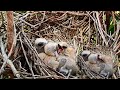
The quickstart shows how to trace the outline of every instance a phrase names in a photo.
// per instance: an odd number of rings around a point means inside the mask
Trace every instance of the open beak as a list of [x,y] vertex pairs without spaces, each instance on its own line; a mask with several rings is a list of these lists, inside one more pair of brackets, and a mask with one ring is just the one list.
[[58,51],[58,55],[59,54],[64,50],[62,49],[58,49],[57,53]]

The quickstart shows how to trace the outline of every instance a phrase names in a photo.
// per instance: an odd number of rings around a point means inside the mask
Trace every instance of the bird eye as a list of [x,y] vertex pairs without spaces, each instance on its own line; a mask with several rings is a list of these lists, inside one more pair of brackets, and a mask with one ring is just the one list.
[[89,56],[86,54],[81,55],[84,57]]
[[38,43],[38,46],[43,46],[45,44],[41,43]]

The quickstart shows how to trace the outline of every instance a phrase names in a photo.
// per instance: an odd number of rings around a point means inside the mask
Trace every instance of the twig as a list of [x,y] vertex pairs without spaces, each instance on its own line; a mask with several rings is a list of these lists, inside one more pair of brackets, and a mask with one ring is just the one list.
[[[84,16],[82,15],[88,16],[88,14],[75,12],[71,11],[67,11],[67,14],[75,15],[80,16]],[[56,12],[64,13],[64,11],[58,11]]]
[[22,49],[27,63],[31,72],[34,79],[35,79],[34,74],[34,73],[31,66],[30,65],[27,57],[24,49],[20,35],[19,36],[19,37]]
[[61,20],[65,18],[65,15],[69,12],[67,11],[63,13],[63,15],[58,18],[57,19],[57,20]]
[[8,54],[8,57],[10,57],[12,53],[13,48],[16,46],[16,41],[18,40],[16,40],[18,36],[20,33],[20,31],[16,36],[16,32],[15,23],[14,25],[14,39],[10,50]]
[[[4,50],[4,46],[2,42],[2,36],[0,36],[0,42],[1,46],[0,44],[1,48],[1,49],[3,57],[4,62],[8,62],[6,63],[9,64],[9,65],[12,70],[14,74],[17,78],[20,78],[20,76],[18,72],[14,66],[11,60],[10,61]],[[0,69],[0,71],[1,71],[1,70]]]
[[66,78],[67,80],[71,74],[72,70],[73,69],[70,69],[68,74]]
[[33,28],[37,28],[35,26],[27,22],[21,18],[19,18],[19,20],[32,27]]
[[116,74],[113,74],[114,79],[116,79],[118,78],[114,75]]
[[89,27],[88,25],[89,29],[89,35],[88,39],[89,37],[88,43],[90,44],[91,35],[91,31],[90,27],[91,29],[90,20],[90,16],[89,19]]
[[107,35],[105,36],[108,36],[111,40],[115,41],[115,39],[114,39],[103,30],[101,31],[105,32],[103,33]]
[[117,51],[120,47],[120,42],[116,45],[117,46],[112,49],[115,51]]
[[116,51],[116,55],[119,55],[120,53],[120,49],[117,53]]
[[103,31],[107,32],[105,31],[107,31],[105,22],[104,17],[105,19],[105,11],[103,11],[103,17],[102,18],[104,29]]
[[42,20],[41,21],[41,22],[33,26],[37,27],[35,26],[39,25],[40,26],[43,22],[45,18],[45,11],[44,11]]
[[120,21],[118,22],[117,23],[117,29],[115,37],[115,39],[116,41],[120,32]]
[[118,66],[118,73],[120,77],[120,70]]
[[2,27],[3,24],[4,26],[4,19],[2,11],[0,13],[1,13],[2,23],[0,27]]
[[97,21],[98,21],[99,29],[98,30],[101,35],[101,36],[103,39],[103,40],[108,47],[108,44],[102,31],[102,27],[99,19],[99,15],[97,11],[96,13]]

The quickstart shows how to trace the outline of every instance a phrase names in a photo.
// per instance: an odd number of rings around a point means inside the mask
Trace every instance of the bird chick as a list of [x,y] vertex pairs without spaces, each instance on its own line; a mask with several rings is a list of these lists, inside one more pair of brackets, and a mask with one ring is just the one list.
[[76,55],[76,51],[74,47],[70,46],[65,42],[59,42],[58,44],[60,48],[59,50],[62,50],[58,53],[61,55],[64,55],[69,57],[75,59]]
[[39,53],[38,55],[41,60],[44,60],[46,58],[46,54],[44,53]]
[[98,56],[100,56],[96,53],[97,54],[90,54],[88,57],[88,61],[93,64],[97,64]]
[[102,62],[105,62],[100,64],[101,68],[101,70],[100,74],[107,77],[111,77],[113,74],[114,73],[113,68],[113,61],[112,57],[111,57],[107,55],[100,54],[98,58],[98,59],[104,61]]
[[102,54],[99,54],[99,55],[98,59],[101,60],[107,64],[111,65],[112,67],[113,65],[113,58],[110,56]]
[[62,41],[58,43],[62,48],[67,48],[68,46],[67,42],[64,42]]
[[88,61],[88,56],[92,53],[90,51],[86,50],[85,50],[81,52],[81,55],[85,61]]
[[57,56],[61,54],[60,53],[64,52],[64,51],[67,47],[67,43],[65,42],[61,42],[57,43],[53,42],[50,42],[46,44],[44,48],[45,53],[48,55],[59,57]]
[[56,56],[57,58],[58,54],[58,47],[59,47],[57,43],[54,42],[50,42],[46,44],[44,48],[45,53],[48,55],[52,56]]
[[100,66],[94,63],[89,63],[91,62],[87,61],[85,62],[88,67],[93,71],[99,74],[101,69]]
[[87,56],[92,53],[88,50],[85,50],[81,52],[81,56]]
[[94,53],[96,54],[90,54],[88,57],[88,59],[87,64],[89,68],[90,66],[90,69],[100,74],[101,75],[105,76],[105,77],[109,76],[108,77],[112,76],[113,72],[113,65],[112,58],[111,57],[106,55],[100,54]]
[[49,42],[44,38],[36,38],[35,42],[35,46],[38,53],[44,52],[44,46]]
[[58,47],[59,47],[58,51],[59,55],[64,55],[62,54],[66,51],[65,50],[68,46],[67,42],[60,41],[62,42],[58,42]]
[[42,53],[37,54],[39,55],[40,59],[44,61],[46,65],[47,64],[48,65],[55,70],[56,70],[59,64],[59,63],[56,59],[56,57],[47,55],[48,54]]
[[86,59],[86,62],[85,62],[88,67],[93,71],[97,73],[100,73],[101,68],[100,67],[98,64],[98,60],[97,62],[98,58],[98,54],[97,53],[95,54],[90,54],[89,51],[86,51],[84,55],[83,53],[84,56],[85,54],[88,55]]
[[76,60],[76,51],[74,47],[70,46],[66,48],[64,52],[64,55],[69,57],[73,59],[74,60]]
[[100,70],[100,75],[102,75],[106,77],[112,77],[113,73],[113,69],[109,64],[103,63],[101,64],[100,65],[101,69]]
[[99,54],[97,53],[92,53],[89,51],[88,50],[84,50],[81,54],[81,55],[85,61],[89,61],[91,63],[95,64],[99,61],[101,60],[98,60],[99,56]]
[[76,75],[79,71],[79,69],[77,65],[76,64],[75,60],[72,59],[72,58],[65,56],[60,56],[56,59],[59,61],[59,65],[57,69],[57,70],[65,75],[67,75],[71,70],[71,75]]

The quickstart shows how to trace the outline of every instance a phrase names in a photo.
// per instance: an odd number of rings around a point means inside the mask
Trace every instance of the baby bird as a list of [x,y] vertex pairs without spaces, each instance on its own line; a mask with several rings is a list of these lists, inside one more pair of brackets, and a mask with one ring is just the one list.
[[90,66],[90,69],[100,74],[101,75],[105,76],[105,77],[109,76],[107,77],[111,77],[113,73],[113,62],[111,57],[106,55],[100,54],[95,53],[95,54],[90,53],[90,51],[83,51],[81,54],[84,59],[85,59],[86,63],[88,66],[89,68]]
[[97,64],[99,55],[98,53],[92,53],[88,50],[84,50],[81,54],[81,55],[85,61],[88,61],[93,64]]
[[54,56],[58,57],[58,53],[59,45],[57,43],[53,42],[50,42],[46,44],[44,48],[44,50],[47,55]]
[[89,63],[91,62],[87,61],[85,62],[88,67],[93,71],[94,71],[99,74],[100,73],[100,69],[101,69],[99,65],[98,67],[98,65],[94,63]]
[[56,58],[57,57],[46,55],[48,54],[42,53],[37,54],[39,55],[40,59],[44,61],[46,65],[47,64],[48,65],[55,70],[56,70],[59,64],[59,63]]
[[107,55],[101,54],[100,54],[98,58],[100,60],[101,60],[107,64],[110,64],[112,68],[113,66],[113,61],[112,57]]
[[60,41],[62,42],[58,42],[59,49],[58,50],[59,55],[62,55],[65,51],[65,50],[68,46],[67,42]]
[[88,61],[88,56],[92,53],[90,51],[86,50],[85,50],[81,52],[81,55],[85,61]]
[[38,53],[44,52],[44,46],[49,42],[44,38],[36,38],[35,42],[35,46]]
[[75,60],[76,56],[76,51],[74,47],[70,46],[65,42],[59,42],[58,45],[62,48],[58,49],[62,51],[59,52],[58,50],[59,54],[60,55],[64,55],[69,57]]
[[97,72],[95,73],[100,73],[101,68],[98,64],[98,54],[97,53],[95,54],[89,54],[88,59],[86,62],[86,64],[91,70]]
[[88,57],[88,61],[93,64],[97,64],[98,60],[98,54],[96,53],[94,54],[90,54]]
[[71,73],[71,75],[76,75],[79,71],[79,69],[77,65],[76,64],[75,60],[72,59],[72,58],[65,56],[60,56],[56,59],[59,61],[59,65],[57,69],[57,70],[65,75],[67,75],[70,71]]
[[64,50],[63,55],[67,56],[73,59],[74,60],[76,60],[76,51],[74,47],[70,46],[68,47]]
[[56,59],[63,50],[67,47],[67,43],[65,42],[60,42],[58,43],[51,41],[47,43],[46,43],[44,47],[44,52],[46,53],[39,53],[39,55],[40,59],[44,61],[44,62],[50,66],[55,69],[58,67],[59,62],[57,61],[56,60]]
[[100,54],[98,58],[98,59],[103,61],[104,63],[99,64],[101,65],[101,70],[100,74],[107,77],[111,77],[112,76],[114,72],[113,71],[113,61],[112,57],[106,55]]
[[68,46],[67,42],[64,42],[62,41],[58,43],[63,49],[67,48]]
[[46,44],[44,48],[45,53],[48,55],[54,56],[58,57],[59,54],[63,52],[64,52],[64,51],[67,47],[68,46],[66,42],[60,42],[58,43],[54,42],[50,42]]

